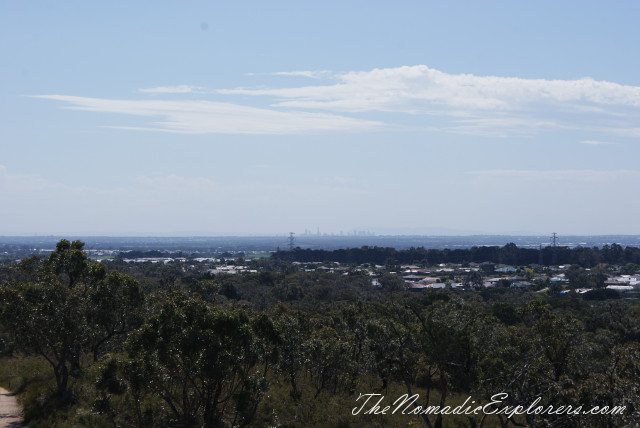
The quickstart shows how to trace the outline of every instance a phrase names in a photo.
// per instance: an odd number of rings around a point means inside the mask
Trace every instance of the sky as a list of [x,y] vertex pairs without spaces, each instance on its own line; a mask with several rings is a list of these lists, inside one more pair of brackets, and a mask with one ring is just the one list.
[[640,2],[634,1],[374,1],[112,1],[108,2],[1,0],[0,5],[0,235],[131,235],[136,236],[317,234],[351,234],[360,230],[378,234],[640,234]]

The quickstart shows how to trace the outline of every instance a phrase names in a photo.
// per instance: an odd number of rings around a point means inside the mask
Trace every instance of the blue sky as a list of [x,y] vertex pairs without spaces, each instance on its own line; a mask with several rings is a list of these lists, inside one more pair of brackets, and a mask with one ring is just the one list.
[[41,234],[171,235],[276,234],[308,230],[335,233],[365,230],[377,233],[640,234],[640,29],[640,3],[633,1],[605,2],[499,1],[468,2],[296,1],[89,2],[0,1],[0,231],[2,235]]

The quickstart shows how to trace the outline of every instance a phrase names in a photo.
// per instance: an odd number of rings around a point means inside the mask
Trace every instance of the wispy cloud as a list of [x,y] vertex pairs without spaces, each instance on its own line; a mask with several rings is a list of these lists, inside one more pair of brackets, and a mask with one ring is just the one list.
[[261,76],[285,76],[304,77],[308,78],[317,79],[325,77],[331,77],[335,74],[329,70],[298,70],[296,71],[289,71],[267,72],[253,72],[245,73],[246,76],[258,77]]
[[432,112],[435,106],[445,106],[461,110],[520,110],[535,103],[560,104],[578,109],[590,104],[631,106],[640,108],[640,87],[629,86],[586,78],[575,80],[552,80],[489,76],[477,76],[470,74],[450,74],[422,65],[364,71],[354,71],[334,76],[340,81],[333,85],[267,89],[251,89],[243,88],[218,90],[224,94],[267,95],[283,98],[279,105],[350,111],[368,111],[373,110],[415,112]]
[[640,138],[640,127],[626,127],[622,128],[611,128],[607,130],[610,132],[624,137],[639,138]]
[[636,119],[640,113],[640,87],[586,78],[571,80],[526,79],[513,77],[477,76],[470,74],[450,74],[422,65],[364,71],[354,71],[333,76],[335,84],[281,88],[239,88],[218,90],[221,94],[275,97],[274,107],[282,107],[358,113],[374,111],[395,112],[448,118],[451,122],[443,124],[443,129],[453,132],[476,132],[495,135],[508,135],[522,124],[529,133],[546,128],[583,129],[586,124],[614,130],[622,134],[637,135]]
[[118,113],[138,116],[159,117],[160,121],[154,122],[148,126],[134,127],[127,127],[115,125],[109,127],[125,129],[194,134],[220,133],[229,134],[297,134],[328,131],[366,131],[383,127],[380,122],[352,118],[333,114],[297,111],[283,111],[245,106],[235,104],[201,100],[179,101],[155,100],[124,100],[95,98],[61,95],[42,95],[34,97],[59,101],[67,103],[70,109],[108,113]]
[[181,94],[199,92],[203,91],[205,89],[204,87],[185,85],[178,85],[174,86],[164,86],[148,88],[144,88],[138,89],[138,92],[144,93],[157,94]]
[[[242,103],[247,104],[247,97],[253,97],[260,107],[207,100],[118,100],[59,95],[43,95],[39,97],[65,102],[75,109],[153,117],[160,117],[160,122],[124,127],[115,124],[115,128],[188,133],[294,134],[327,131],[366,131],[382,127],[381,119],[391,125],[398,120],[398,114],[403,115],[402,124],[412,120],[425,129],[456,133],[503,137],[518,135],[533,135],[543,130],[590,130],[596,135],[616,135],[634,138],[640,137],[637,119],[640,115],[640,87],[586,78],[567,80],[526,79],[514,77],[480,76],[469,74],[450,74],[422,65],[339,73],[327,71],[284,71],[271,74],[287,77],[330,78],[328,84],[267,88],[263,87],[222,89],[213,90],[189,85],[166,86],[138,89],[139,93],[148,95],[195,94],[201,99],[215,96],[242,97]],[[582,144],[597,144],[592,140],[582,140]],[[376,114],[376,120],[369,120],[370,114]]]
[[282,76],[297,76],[317,79],[320,78],[330,76],[332,73],[328,70],[324,70],[312,71],[306,70],[308,71],[294,71],[274,72],[273,75]]
[[583,141],[579,141],[579,143],[587,145],[611,145],[616,143],[608,141],[588,140],[581,140]]

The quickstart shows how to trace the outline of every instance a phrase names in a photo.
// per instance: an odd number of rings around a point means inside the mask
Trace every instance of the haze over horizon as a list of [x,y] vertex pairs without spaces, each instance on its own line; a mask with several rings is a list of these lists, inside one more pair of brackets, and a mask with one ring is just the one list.
[[600,2],[562,3],[546,1],[532,3],[494,1],[467,4],[420,2],[396,4],[374,1],[303,3],[293,1],[225,3],[196,1],[185,4],[149,2],[1,2],[0,7],[0,92],[0,235],[56,235],[181,236],[187,230],[199,235],[258,235],[319,230],[328,233],[415,231],[492,235],[640,235],[640,166],[640,55],[640,3],[622,1],[616,7]]

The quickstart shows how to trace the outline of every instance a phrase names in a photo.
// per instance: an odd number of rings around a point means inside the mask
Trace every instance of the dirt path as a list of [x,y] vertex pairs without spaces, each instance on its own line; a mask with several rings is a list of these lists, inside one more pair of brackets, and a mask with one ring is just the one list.
[[0,428],[17,428],[22,426],[21,408],[14,396],[4,389],[0,387]]

